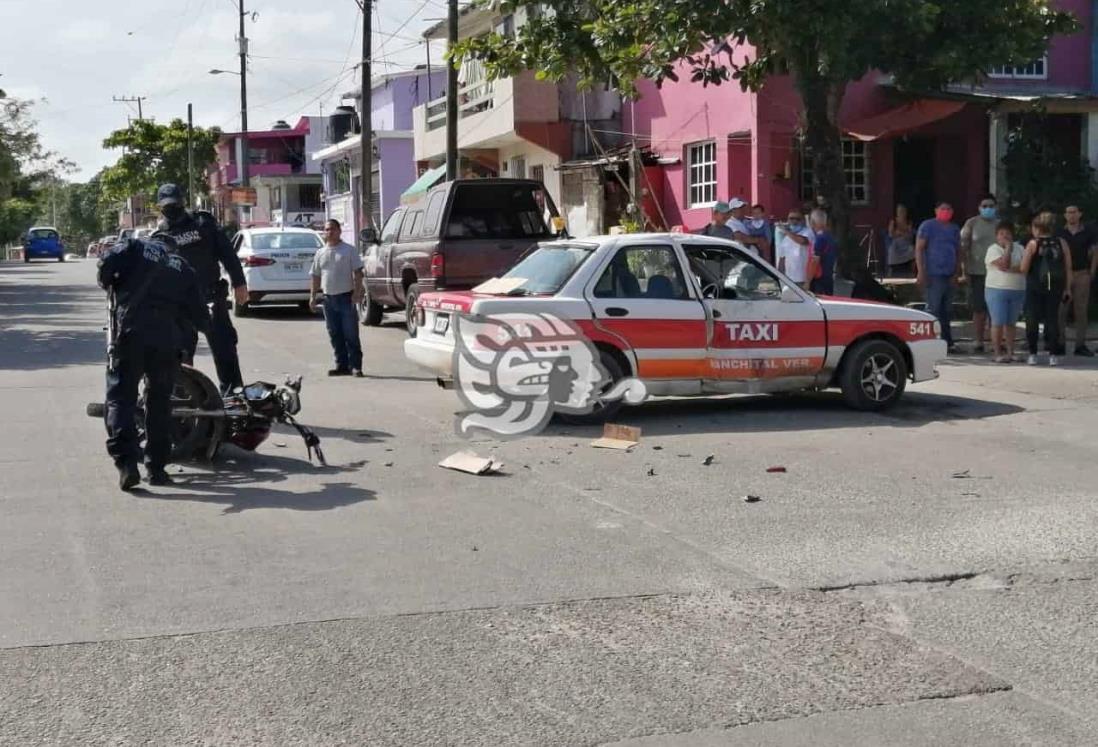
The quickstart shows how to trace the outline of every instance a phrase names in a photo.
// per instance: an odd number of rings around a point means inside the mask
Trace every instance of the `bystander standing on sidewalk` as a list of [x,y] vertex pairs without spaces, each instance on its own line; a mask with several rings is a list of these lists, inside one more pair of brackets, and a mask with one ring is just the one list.
[[363,295],[363,261],[357,250],[341,240],[341,224],[331,219],[325,223],[325,244],[315,255],[311,272],[312,280],[309,306],[315,311],[318,305],[317,293],[323,291],[323,311],[335,358],[335,368],[328,372],[330,376],[349,376],[362,377],[363,356],[360,342],[357,306]]
[[916,242],[916,260],[918,284],[925,292],[927,308],[940,322],[942,339],[947,342],[949,352],[955,353],[951,326],[952,318],[953,288],[957,281],[960,268],[960,229],[953,222],[953,208],[949,203],[943,202],[937,206],[934,219],[926,220],[919,226]]
[[1073,271],[1068,286],[1071,292],[1072,304],[1062,303],[1059,318],[1062,346],[1067,345],[1067,321],[1069,305],[1073,308],[1074,317],[1075,339],[1074,354],[1091,358],[1094,354],[1086,345],[1091,284],[1098,269],[1098,234],[1092,226],[1088,226],[1083,223],[1083,214],[1080,206],[1068,205],[1065,211],[1066,226],[1059,232],[1059,237],[1065,241],[1069,247]]
[[815,262],[820,268],[819,273],[809,271],[810,288],[811,292],[817,295],[834,295],[834,277],[839,248],[837,243],[829,229],[829,217],[824,210],[817,208],[810,213],[810,226],[815,235],[812,250]]
[[990,315],[992,349],[998,363],[1009,363],[1014,361],[1015,349],[1016,325],[1024,310],[1026,277],[1022,272],[1021,265],[1025,248],[1014,240],[1014,228],[1008,220],[998,224],[995,243],[991,244],[985,251],[986,281],[986,299]]
[[963,267],[962,277],[967,277],[970,304],[974,325],[975,344],[974,353],[984,353],[988,315],[988,308],[985,296],[986,267],[985,260],[988,248],[996,243],[998,214],[997,201],[994,195],[988,194],[981,198],[978,215],[968,219],[961,230],[961,259]]
[[810,290],[809,264],[812,253],[812,234],[804,222],[804,216],[794,209],[789,212],[787,224],[782,225],[783,235],[777,249],[777,268],[792,281],[805,290]]
[[1036,365],[1040,326],[1043,322],[1045,344],[1050,366],[1057,366],[1061,344],[1059,322],[1060,303],[1070,301],[1070,291],[1067,283],[1072,274],[1071,255],[1067,242],[1054,235],[1055,219],[1053,213],[1045,212],[1040,214],[1032,223],[1033,238],[1026,247],[1021,267],[1026,276],[1026,299],[1025,308],[1029,365]]
[[916,270],[915,255],[915,229],[910,220],[907,208],[902,204],[897,204],[895,211],[895,217],[889,222],[887,253],[888,277],[896,278],[913,276]]

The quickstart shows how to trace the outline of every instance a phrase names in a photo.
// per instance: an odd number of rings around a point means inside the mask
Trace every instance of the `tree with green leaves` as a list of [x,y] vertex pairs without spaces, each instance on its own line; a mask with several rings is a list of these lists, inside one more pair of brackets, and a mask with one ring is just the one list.
[[[991,66],[1026,63],[1043,55],[1052,35],[1075,31],[1078,23],[1068,14],[1052,10],[1047,0],[713,0],[522,0],[504,3],[505,12],[521,6],[537,10],[513,37],[495,33],[465,40],[456,48],[453,63],[470,56],[484,61],[490,77],[509,76],[523,70],[536,70],[540,78],[559,81],[575,73],[586,86],[613,78],[625,95],[636,95],[636,80],[677,81],[684,64],[692,80],[710,86],[736,81],[742,88],[759,91],[771,75],[787,70],[803,103],[806,155],[814,160],[813,187],[831,206],[836,233],[846,248],[844,267],[850,272],[849,205],[842,162],[839,114],[848,86],[873,70],[892,75],[900,89],[920,91],[939,89],[952,82],[980,79]],[[487,8],[493,0],[477,0]]]
[[[160,124],[151,120],[135,120],[126,128],[111,133],[103,142],[104,148],[124,150],[117,162],[102,171],[101,180],[104,201],[120,203],[135,195],[143,195],[152,202],[159,184],[172,182],[186,190],[188,185],[187,126],[182,119],[174,119],[168,124]],[[194,127],[192,135],[194,169],[191,175],[198,195],[191,195],[192,204],[196,196],[205,195],[207,190],[206,175],[207,167],[217,159],[215,147],[220,134],[220,130]]]
[[41,143],[33,115],[34,101],[12,98],[0,90],[0,245],[15,242],[31,224],[50,218],[51,214],[47,209],[50,186],[75,168],[72,163],[47,150]]

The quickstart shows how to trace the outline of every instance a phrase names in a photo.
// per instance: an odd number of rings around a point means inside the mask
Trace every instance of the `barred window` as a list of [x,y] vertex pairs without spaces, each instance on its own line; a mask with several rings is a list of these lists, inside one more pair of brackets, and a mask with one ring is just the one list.
[[687,146],[688,207],[692,208],[712,206],[717,200],[717,154],[715,141],[708,141]]
[[[850,139],[842,139],[842,161],[848,198],[853,206],[868,205],[870,199],[870,174],[868,144],[862,141]],[[801,200],[810,201],[815,200],[814,179],[814,159],[804,151],[803,141],[801,147]]]
[[1028,64],[1019,66],[1002,66],[992,67],[988,72],[989,78],[1002,79],[1038,79],[1042,80],[1047,78],[1048,60],[1047,55]]

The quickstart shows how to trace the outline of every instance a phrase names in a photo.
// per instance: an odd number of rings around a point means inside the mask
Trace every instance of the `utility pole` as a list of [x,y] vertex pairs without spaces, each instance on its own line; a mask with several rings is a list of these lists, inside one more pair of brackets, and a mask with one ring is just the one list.
[[134,97],[122,96],[113,96],[112,101],[120,103],[136,103],[138,108],[138,120],[143,121],[143,115],[142,102],[148,98],[145,96],[138,96]]
[[[454,65],[454,59],[450,56],[447,62],[447,99],[446,106],[447,116],[446,123],[447,127],[446,140],[446,176],[448,181],[454,181],[458,175],[458,72]],[[448,49],[452,55],[458,39],[458,0],[448,0]]]
[[188,207],[192,209],[195,207],[194,182],[193,171],[193,107],[191,103],[187,104],[187,158],[188,188],[187,195]]
[[373,189],[372,174],[373,168],[372,85],[372,22],[373,0],[362,0],[362,42],[360,140],[361,200],[362,222],[359,229],[373,227]]
[[240,65],[241,130],[241,148],[242,154],[240,168],[241,187],[249,187],[249,154],[248,141],[246,67],[248,50],[248,41],[245,35],[245,19],[244,0],[239,0],[239,34],[238,38]]

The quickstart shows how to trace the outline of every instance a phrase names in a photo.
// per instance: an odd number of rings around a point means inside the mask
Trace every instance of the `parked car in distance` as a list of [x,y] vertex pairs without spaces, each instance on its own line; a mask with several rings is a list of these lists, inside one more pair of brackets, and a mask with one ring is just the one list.
[[60,262],[65,262],[65,249],[59,233],[56,228],[48,226],[34,226],[29,228],[23,239],[23,256],[24,262],[29,262],[33,259],[54,259]]
[[283,227],[242,229],[233,239],[232,245],[242,263],[248,291],[248,302],[244,305],[233,303],[234,316],[245,316],[253,306],[264,304],[296,304],[307,310],[311,281],[310,270],[315,253],[324,244],[319,234],[311,229]]
[[[639,377],[650,395],[690,396],[838,388],[849,407],[869,411],[883,410],[899,402],[907,383],[936,379],[936,365],[948,355],[938,320],[928,313],[894,305],[811,295],[737,242],[685,234],[635,234],[546,243],[504,275],[501,292],[434,292],[421,295],[415,317],[421,334],[404,342],[405,354],[411,361],[434,372],[442,384],[452,377],[455,363],[455,315],[483,322],[498,314],[550,315],[571,322],[596,349],[608,377],[607,389],[623,377]],[[606,404],[593,418],[609,417],[621,402]],[[548,339],[546,350],[560,359],[559,340]]]
[[468,179],[444,183],[431,189],[418,202],[395,209],[385,222],[379,237],[369,230],[363,232],[366,293],[359,311],[364,324],[372,326],[380,325],[384,311],[404,309],[407,313],[407,330],[413,337],[417,331],[412,312],[422,292],[447,289],[468,289],[503,273],[540,241],[552,239],[559,212],[541,181],[512,179]]

